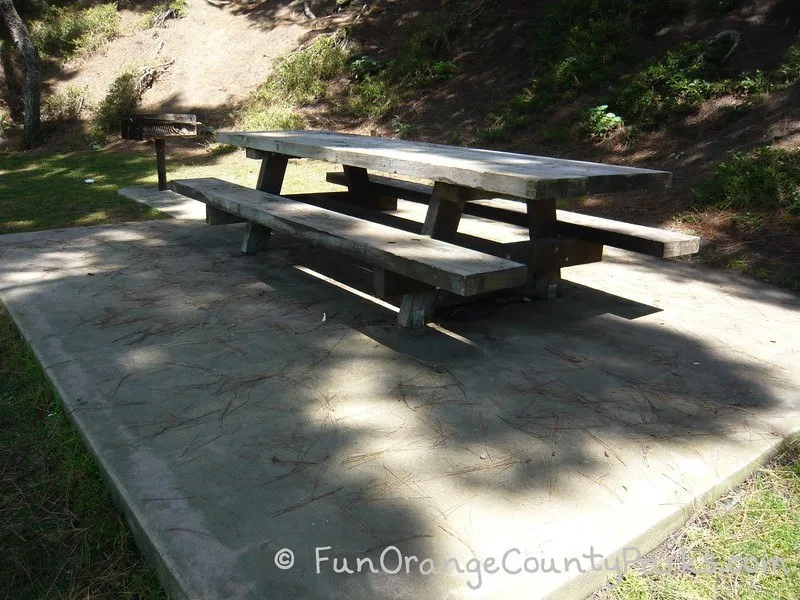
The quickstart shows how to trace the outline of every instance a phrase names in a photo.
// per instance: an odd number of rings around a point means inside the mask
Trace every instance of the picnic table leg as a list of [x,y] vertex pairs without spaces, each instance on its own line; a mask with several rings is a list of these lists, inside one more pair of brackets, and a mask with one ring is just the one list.
[[361,207],[367,208],[380,211],[392,211],[397,209],[397,198],[375,194],[370,187],[369,177],[366,169],[347,165],[343,165],[344,174],[351,202]]
[[[556,201],[552,200],[527,200],[527,207],[528,227],[531,242],[544,238],[554,238],[558,236],[556,212]],[[538,297],[544,299],[554,299],[560,292],[561,282],[560,269],[556,268],[548,271],[533,273],[531,283],[533,287],[533,293]]]
[[[252,158],[262,158],[261,166],[256,186],[258,190],[274,194],[280,194],[288,162],[288,157],[278,154],[255,151],[248,149],[247,157]],[[270,228],[255,222],[248,222],[245,237],[242,244],[242,252],[248,254],[257,252],[266,249],[271,232]]]
[[[471,196],[471,190],[447,183],[436,182],[423,226],[421,234],[445,241],[450,241],[455,237],[462,214],[465,201]],[[429,287],[428,289],[405,294],[402,298],[398,322],[402,327],[423,327],[433,314],[435,308],[437,293],[435,288]]]

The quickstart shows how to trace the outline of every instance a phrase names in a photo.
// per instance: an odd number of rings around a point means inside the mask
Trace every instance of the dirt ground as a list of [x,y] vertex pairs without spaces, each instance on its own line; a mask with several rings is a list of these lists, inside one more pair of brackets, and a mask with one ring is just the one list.
[[294,50],[310,29],[308,20],[285,7],[275,16],[280,19],[278,26],[270,27],[237,12],[236,6],[223,2],[208,2],[204,0],[187,0],[186,17],[175,20],[167,20],[163,28],[141,30],[142,10],[126,9],[120,11],[122,36],[111,41],[100,55],[70,63],[51,81],[56,89],[66,85],[87,86],[89,104],[97,105],[115,77],[127,68],[137,68],[145,64],[156,64],[167,68],[143,98],[143,109],[198,112],[224,105],[232,105],[244,99],[257,85],[265,80],[275,59]]

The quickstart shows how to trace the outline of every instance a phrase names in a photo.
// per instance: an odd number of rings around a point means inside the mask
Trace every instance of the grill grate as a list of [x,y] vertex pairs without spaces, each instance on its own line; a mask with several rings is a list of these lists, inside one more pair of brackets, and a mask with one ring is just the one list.
[[122,119],[121,126],[122,139],[137,140],[154,139],[170,137],[191,137],[198,135],[198,126],[202,124],[196,121],[196,115],[186,114],[163,114],[159,115],[139,114]]

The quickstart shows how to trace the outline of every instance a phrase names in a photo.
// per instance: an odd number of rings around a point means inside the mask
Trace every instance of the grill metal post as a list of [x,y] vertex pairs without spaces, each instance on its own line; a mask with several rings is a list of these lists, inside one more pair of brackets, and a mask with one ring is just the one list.
[[154,138],[154,144],[156,153],[158,181],[158,189],[161,191],[167,190],[166,164],[165,151],[165,142],[164,138]]
[[144,114],[138,114],[122,119],[121,124],[122,139],[137,140],[153,139],[157,160],[158,190],[163,191],[167,190],[166,162],[165,149],[165,137],[192,137],[197,135],[199,123],[194,114],[162,114],[158,115]]

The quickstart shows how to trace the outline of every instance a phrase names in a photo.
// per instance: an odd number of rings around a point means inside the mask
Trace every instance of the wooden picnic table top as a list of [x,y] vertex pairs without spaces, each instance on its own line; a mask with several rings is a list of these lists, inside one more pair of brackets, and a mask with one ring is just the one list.
[[663,189],[671,184],[671,173],[663,171],[545,157],[481,149],[467,148],[396,139],[321,131],[272,131],[268,132],[221,132],[216,135],[219,142],[299,158],[309,158],[406,176],[423,178],[522,199],[546,199],[642,189]]

